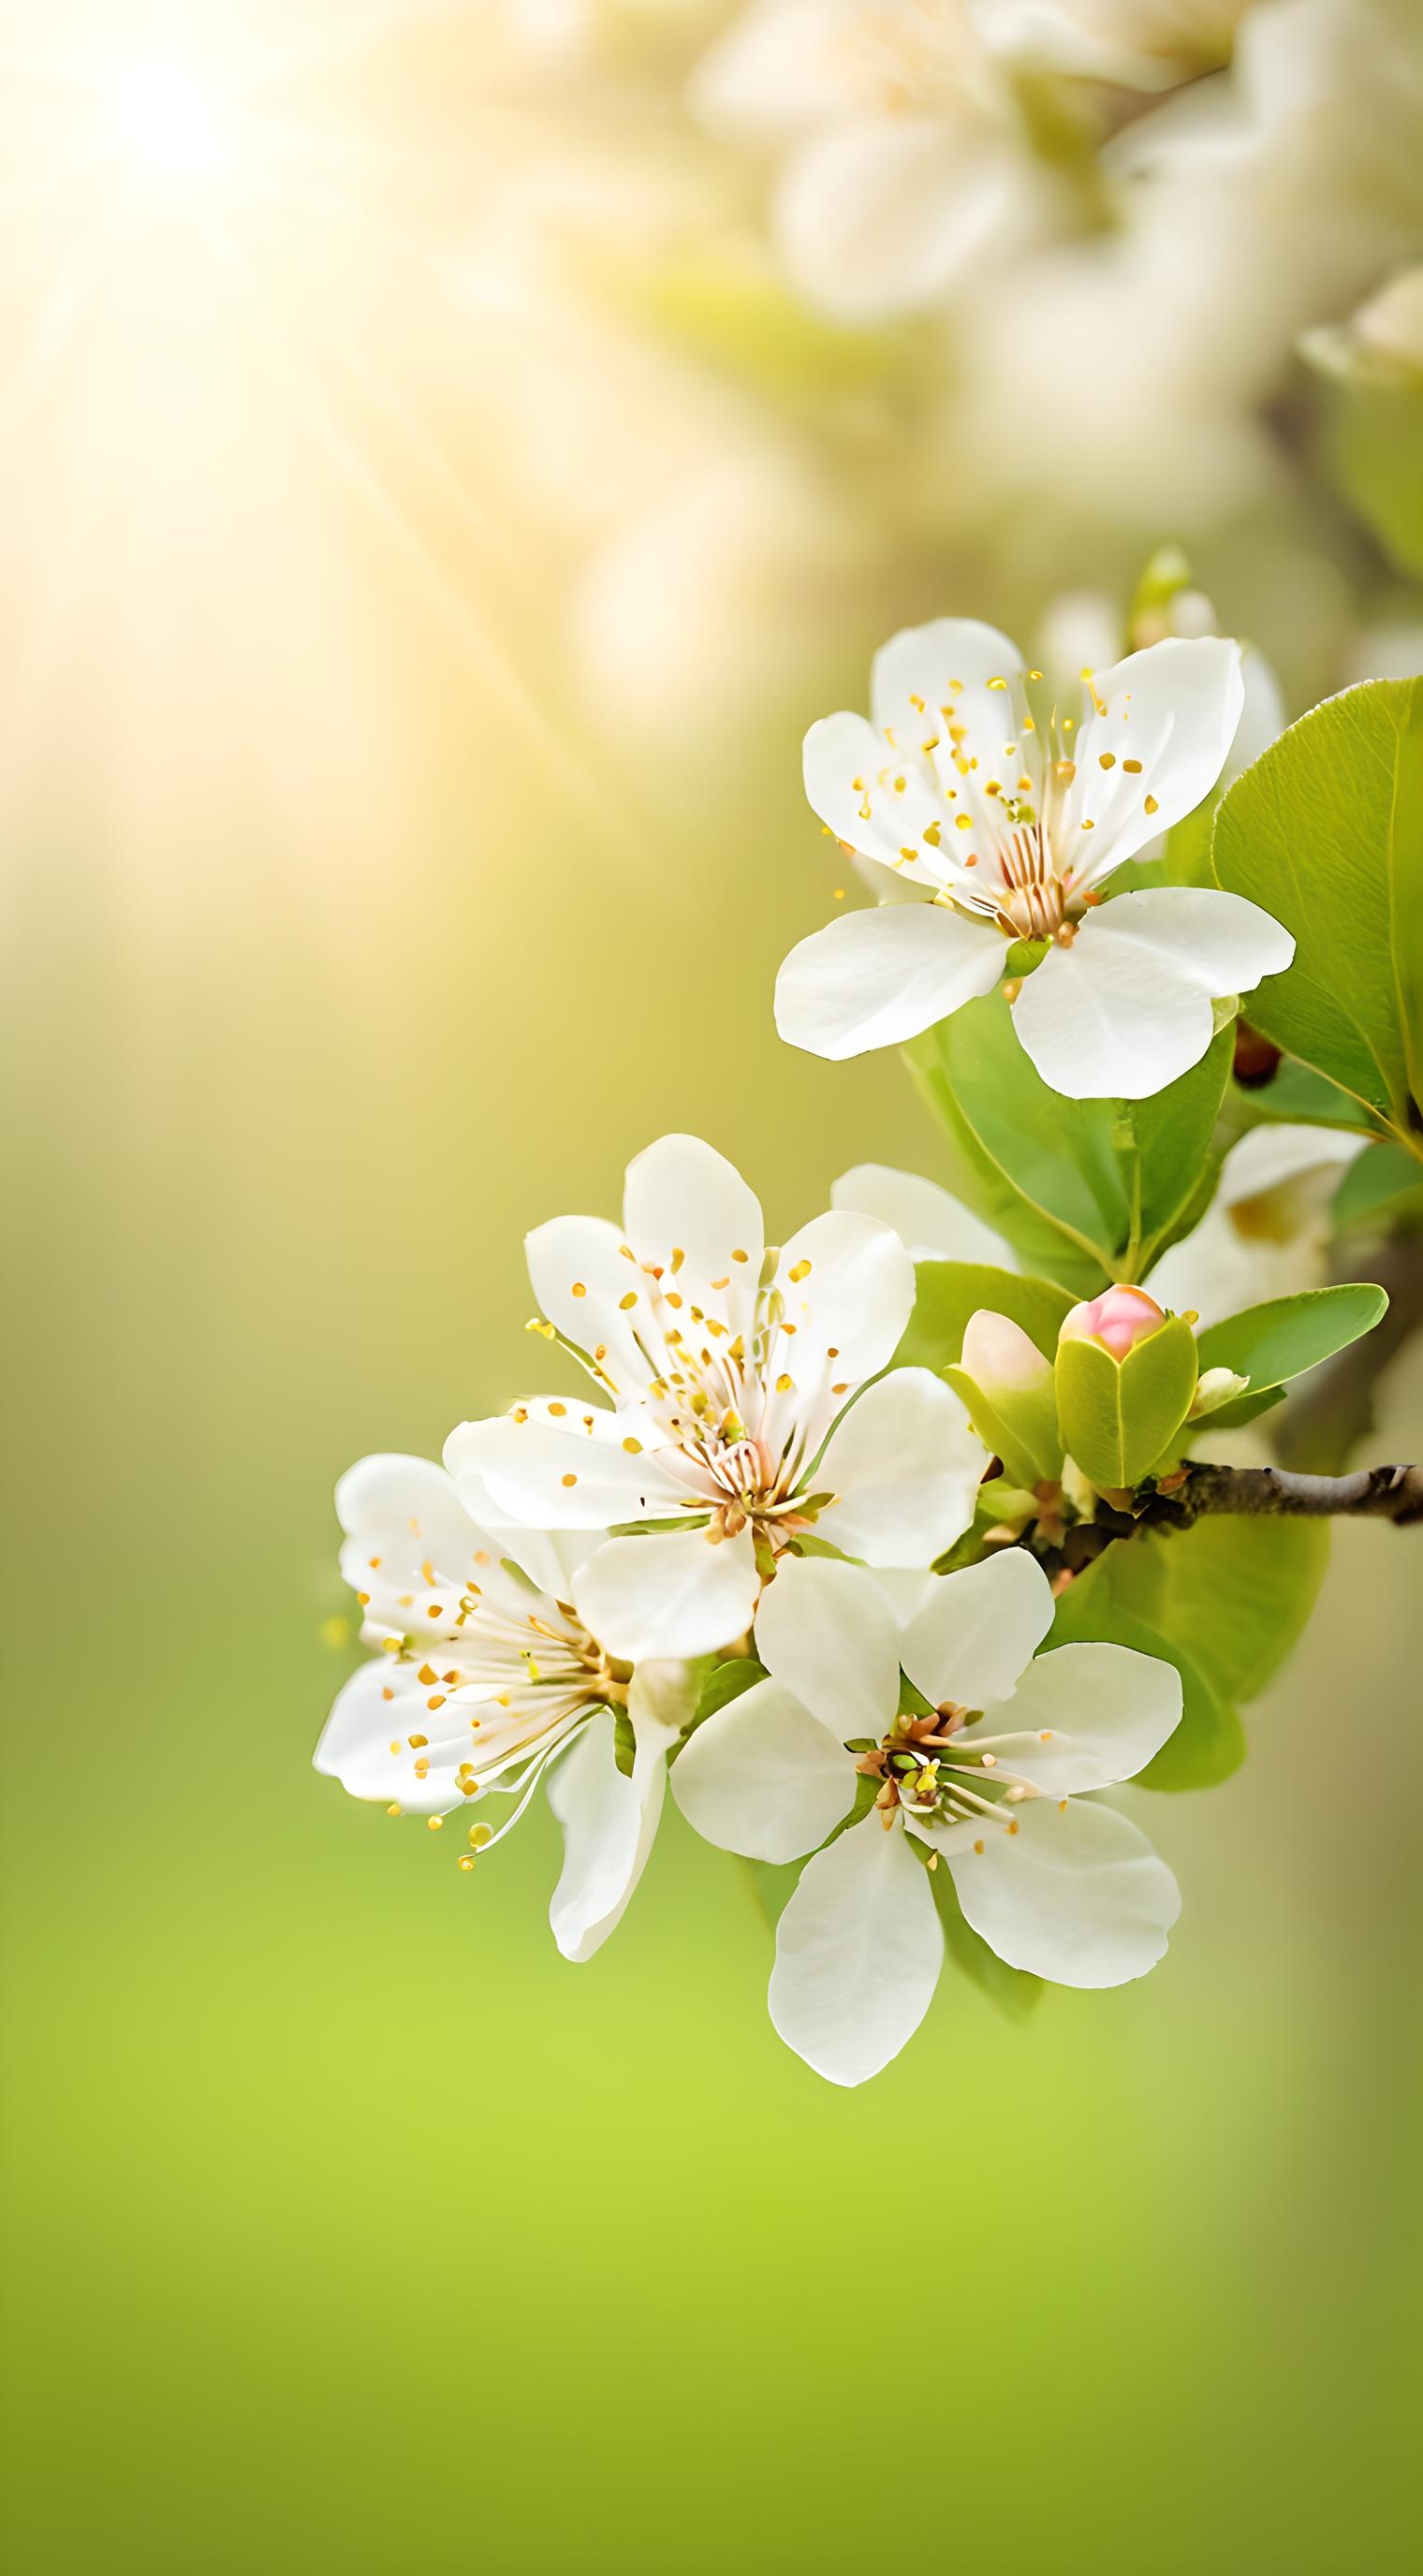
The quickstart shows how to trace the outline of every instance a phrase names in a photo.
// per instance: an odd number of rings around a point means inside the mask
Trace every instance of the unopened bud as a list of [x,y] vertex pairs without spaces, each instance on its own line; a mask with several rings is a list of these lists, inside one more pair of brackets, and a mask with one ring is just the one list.
[[1093,1299],[1071,1308],[1060,1329],[1059,1340],[1095,1340],[1120,1362],[1137,1343],[1159,1330],[1166,1320],[1165,1312],[1143,1288],[1116,1284]]

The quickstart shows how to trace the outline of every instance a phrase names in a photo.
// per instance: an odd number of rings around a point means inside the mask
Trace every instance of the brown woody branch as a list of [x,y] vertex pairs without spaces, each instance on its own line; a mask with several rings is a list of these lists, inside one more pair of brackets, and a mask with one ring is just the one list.
[[1311,1475],[1279,1467],[1238,1467],[1193,1460],[1180,1487],[1154,1497],[1141,1518],[1164,1531],[1188,1528],[1204,1517],[1226,1515],[1307,1517],[1376,1517],[1402,1525],[1423,1521],[1423,1465],[1382,1465],[1337,1476]]

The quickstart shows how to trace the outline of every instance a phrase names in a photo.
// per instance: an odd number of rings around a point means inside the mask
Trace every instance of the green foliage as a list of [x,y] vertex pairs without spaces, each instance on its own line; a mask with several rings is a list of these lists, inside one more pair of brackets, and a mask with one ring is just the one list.
[[1385,1291],[1369,1283],[1351,1283],[1298,1293],[1250,1308],[1205,1329],[1198,1340],[1200,1370],[1223,1366],[1248,1378],[1250,1395],[1258,1395],[1321,1363],[1371,1329],[1388,1309]]
[[916,1304],[893,1365],[924,1365],[938,1371],[961,1358],[965,1328],[972,1314],[985,1309],[1015,1321],[1048,1360],[1054,1355],[1060,1325],[1074,1300],[1049,1280],[1022,1276],[990,1265],[928,1260],[916,1265]]
[[1339,392],[1326,446],[1335,477],[1349,503],[1404,573],[1423,574],[1423,385],[1355,382]]
[[1186,1531],[1170,1534],[1146,1531],[1114,1544],[1061,1596],[1049,1645],[1095,1638],[1162,1655],[1181,1673],[1185,1706],[1182,1723],[1140,1778],[1143,1785],[1169,1790],[1212,1785],[1238,1767],[1246,1748],[1236,1704],[1252,1700],[1267,1686],[1296,1645],[1310,1617],[1327,1564],[1330,1537],[1327,1522],[1241,1519],[1205,1519]]
[[1113,1591],[1122,1604],[1187,1646],[1213,1688],[1234,1700],[1250,1701],[1265,1688],[1298,1642],[1312,1610],[1328,1562],[1329,1528],[1325,1521],[1241,1518],[1204,1519],[1187,1531],[1174,1534],[1145,1533],[1108,1551]]
[[1056,1356],[1055,1377],[1063,1437],[1073,1458],[1093,1484],[1106,1489],[1133,1488],[1164,1455],[1186,1419],[1198,1381],[1197,1345],[1190,1326],[1177,1316],[1136,1344],[1120,1363],[1100,1343],[1087,1338],[1063,1341]]
[[1397,1215],[1405,1203],[1416,1203],[1419,1212],[1423,1212],[1423,1173],[1416,1158],[1396,1142],[1382,1141],[1364,1150],[1346,1170],[1331,1204],[1334,1229],[1340,1232],[1386,1212]]
[[753,1657],[733,1657],[711,1664],[696,1699],[693,1715],[679,1742],[670,1749],[669,1762],[675,1761],[683,1745],[700,1725],[757,1683],[768,1678],[766,1668]]
[[917,1080],[945,1134],[956,1193],[1007,1238],[1026,1265],[1079,1297],[1094,1294],[1107,1280],[1134,1281],[1199,1218],[1213,1185],[1216,1160],[1213,1135],[1230,1067],[1232,1044],[1229,1028],[1220,1030],[1200,1063],[1167,1089],[1143,1101],[1069,1100],[1042,1082],[1017,1040],[1002,993],[970,1003],[905,1050]]
[[1008,2019],[1022,2020],[1040,1999],[1044,1980],[1005,1963],[965,1919],[948,1864],[941,1855],[929,1878],[943,1932],[947,1956]]
[[634,1768],[636,1752],[636,1740],[630,1716],[625,1708],[614,1712],[614,1750],[616,1767],[623,1776],[631,1778]]
[[1417,1154],[1423,1154],[1423,936],[1423,680],[1369,682],[1328,701],[1287,730],[1228,791],[1217,816],[1211,859],[1218,884],[1260,904],[1295,934],[1294,965],[1250,998],[1250,1019],[1264,1035],[1348,1093]]
[[949,1366],[942,1373],[964,1403],[973,1428],[986,1447],[1002,1460],[1008,1480],[1030,1493],[1041,1480],[1055,1480],[1061,1473],[1063,1454],[1051,1374],[1047,1371],[1042,1396],[1030,1392],[1025,1398],[995,1401],[965,1369]]
[[1228,1093],[1227,1114],[1244,1113],[1246,1123],[1294,1123],[1332,1126],[1377,1137],[1381,1132],[1378,1123],[1354,1096],[1303,1064],[1284,1057],[1273,1075],[1263,1084],[1245,1086],[1232,1083]]

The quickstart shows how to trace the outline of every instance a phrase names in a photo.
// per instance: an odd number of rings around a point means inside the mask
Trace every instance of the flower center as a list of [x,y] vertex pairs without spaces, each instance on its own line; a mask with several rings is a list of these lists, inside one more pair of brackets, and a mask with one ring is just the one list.
[[898,1813],[947,1827],[994,1815],[1001,1804],[1015,1805],[1036,1794],[1028,1785],[1000,1771],[995,1754],[956,1742],[976,1713],[948,1699],[923,1715],[901,1714],[879,1744],[861,1750],[855,1766],[858,1773],[880,1782],[873,1804],[886,1831],[893,1827]]

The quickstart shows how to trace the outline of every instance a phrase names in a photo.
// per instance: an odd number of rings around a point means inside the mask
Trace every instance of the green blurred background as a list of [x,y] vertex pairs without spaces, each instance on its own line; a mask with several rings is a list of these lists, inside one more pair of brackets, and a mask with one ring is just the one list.
[[[853,699],[887,617],[920,603],[1009,615],[982,572],[960,592],[944,556],[808,609],[815,647],[787,660],[766,735],[712,734],[696,677],[632,740],[593,718],[568,678],[557,529],[507,512],[474,381],[425,400],[449,358],[425,336],[408,416],[382,407],[423,314],[402,269],[283,254],[292,346],[310,326],[312,384],[288,409],[243,318],[193,292],[187,219],[180,251],[121,272],[94,346],[81,323],[45,345],[42,405],[13,424],[3,769],[13,1465],[7,1480],[6,2171],[8,2197],[4,2526],[16,2576],[226,2576],[226,2571],[671,2570],[1389,2571],[1415,2565],[1418,1539],[1346,1527],[1305,1649],[1253,1715],[1251,1763],[1210,1796],[1138,1802],[1186,1898],[1170,1957],[1143,1986],[1096,1996],[1052,1992],[1022,2031],[948,1975],[918,2042],[862,2093],[825,2087],[776,2041],[763,2006],[771,1939],[739,1867],[669,1818],[627,1923],[583,1970],[557,1958],[544,1919],[557,1835],[543,1810],[472,1878],[443,1840],[350,1803],[307,1763],[343,1673],[331,1483],[367,1448],[423,1449],[533,1380],[519,1237],[551,1212],[614,1207],[623,1162],[660,1131],[689,1126],[742,1162],[779,1236],[860,1158],[933,1169],[933,1142],[892,1059],[830,1068],[778,1047],[768,1008],[778,958],[825,911],[825,849],[798,796],[798,731],[835,694]],[[1419,1453],[1423,1370],[1415,1347],[1380,1389],[1377,1456]],[[356,387],[332,357],[338,282],[389,373]],[[11,262],[10,329],[34,318]]]

